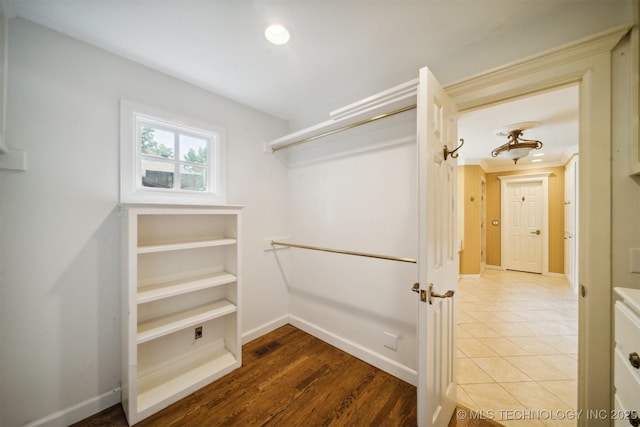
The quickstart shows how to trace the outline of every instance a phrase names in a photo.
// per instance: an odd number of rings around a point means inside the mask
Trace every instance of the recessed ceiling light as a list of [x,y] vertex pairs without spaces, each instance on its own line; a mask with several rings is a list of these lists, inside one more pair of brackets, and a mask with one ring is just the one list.
[[542,159],[534,159],[531,161],[532,163],[537,162],[542,162]]
[[278,24],[271,24],[265,31],[265,36],[268,41],[273,44],[278,45],[284,45],[289,41],[290,37],[289,31],[283,26]]
[[532,155],[535,157],[538,157],[546,155],[543,153],[537,153]]

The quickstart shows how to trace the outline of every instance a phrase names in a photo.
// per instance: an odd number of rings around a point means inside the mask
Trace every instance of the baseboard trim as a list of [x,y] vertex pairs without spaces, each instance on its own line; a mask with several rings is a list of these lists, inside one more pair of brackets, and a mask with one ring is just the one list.
[[567,278],[565,274],[558,273],[552,272],[547,272],[543,275],[545,275],[558,278]]
[[374,366],[406,382],[415,386],[417,385],[417,371],[396,361],[390,359],[358,344],[330,332],[297,316],[290,315],[289,323],[298,328],[345,352]]
[[[359,359],[364,361],[412,385],[417,386],[417,371],[362,346],[328,331],[299,317],[291,315],[284,315],[242,334],[241,339],[243,345],[272,331],[287,324],[291,324],[296,327]],[[27,424],[26,427],[42,427],[52,425],[70,425],[89,417],[121,402],[121,388],[117,387],[111,390],[67,408],[61,410]]]
[[463,279],[479,279],[481,275],[482,274],[462,274],[458,276],[460,277],[458,278]]
[[290,317],[289,315],[284,315],[279,317],[242,334],[241,339],[243,345],[268,333],[276,329],[289,323]]
[[70,425],[84,419],[121,402],[121,388],[118,387],[74,405],[51,414],[26,425],[26,426],[31,427],[58,425]]
[[497,265],[488,265],[488,263],[485,267],[486,269],[495,270],[502,270],[502,267]]

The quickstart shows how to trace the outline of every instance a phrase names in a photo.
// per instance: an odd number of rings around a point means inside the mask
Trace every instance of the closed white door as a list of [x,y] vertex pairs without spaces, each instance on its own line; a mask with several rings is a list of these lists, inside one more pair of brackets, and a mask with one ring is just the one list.
[[420,298],[418,314],[418,386],[417,393],[418,423],[420,427],[447,426],[456,405],[455,333],[455,291],[457,287],[458,260],[456,245],[456,159],[449,156],[445,159],[443,146],[453,149],[457,146],[457,112],[455,106],[427,68],[420,70],[418,97],[419,224],[419,259],[418,264],[419,276],[416,290]]
[[507,185],[507,206],[506,217],[504,221],[504,227],[506,247],[503,248],[506,269],[537,273],[543,273],[543,239],[548,238],[543,227],[542,181],[535,182],[515,183]]

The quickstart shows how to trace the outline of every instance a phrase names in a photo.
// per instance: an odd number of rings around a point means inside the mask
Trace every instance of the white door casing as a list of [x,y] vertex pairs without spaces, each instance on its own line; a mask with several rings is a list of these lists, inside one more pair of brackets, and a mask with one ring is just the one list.
[[487,198],[486,193],[486,179],[483,175],[481,178],[481,260],[481,266],[480,273],[482,274],[486,268],[487,235],[486,218],[486,202]]
[[[501,217],[502,221],[501,244],[501,261],[502,269],[509,269],[544,274],[548,274],[548,209],[548,177],[551,173],[541,173],[524,175],[499,176],[501,183]],[[536,234],[539,229],[541,234]]]
[[455,106],[427,68],[422,68],[420,72],[418,95],[418,162],[419,262],[419,278],[420,300],[418,314],[418,386],[417,391],[418,427],[447,426],[456,405],[455,334],[455,297],[444,298],[432,297],[431,291],[442,295],[457,288],[458,261],[456,245],[456,198],[457,160],[449,156],[445,160],[443,150],[445,145],[452,151],[457,145],[457,112]]
[[565,250],[565,274],[576,294],[578,293],[577,269],[578,265],[578,259],[577,255],[578,245],[578,208],[578,177],[577,172],[579,161],[577,156],[574,156],[565,167],[565,228],[564,232]]
[[[614,81],[611,74],[612,64],[612,50],[631,28],[630,24],[614,28],[578,41],[449,85],[445,88],[462,112],[567,84],[578,83],[580,88],[580,135],[579,148],[580,156],[578,204],[579,220],[578,228],[580,261],[579,266],[579,285],[581,289],[579,303],[578,398],[577,410],[585,413],[590,409],[609,411],[611,407],[611,371],[602,367],[611,365],[611,348],[603,343],[611,343],[611,164],[610,160],[612,145],[611,129],[612,123],[611,106],[612,84],[626,88],[627,80]],[[601,426],[603,421],[582,416],[578,422],[579,426]]]

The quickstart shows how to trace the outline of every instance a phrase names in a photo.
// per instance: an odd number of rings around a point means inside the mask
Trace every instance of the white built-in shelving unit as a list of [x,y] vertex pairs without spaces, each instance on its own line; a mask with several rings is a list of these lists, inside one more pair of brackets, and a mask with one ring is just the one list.
[[[208,207],[124,206],[123,210],[122,261],[122,402],[129,425],[134,424],[241,366],[241,347],[239,319],[240,295],[240,271],[239,244],[241,228],[241,211],[239,206]],[[198,338],[196,329],[202,331]]]

